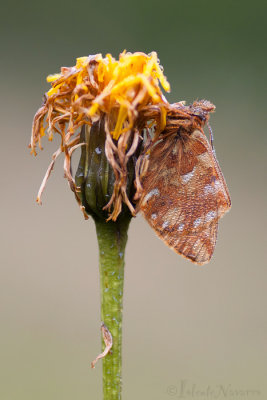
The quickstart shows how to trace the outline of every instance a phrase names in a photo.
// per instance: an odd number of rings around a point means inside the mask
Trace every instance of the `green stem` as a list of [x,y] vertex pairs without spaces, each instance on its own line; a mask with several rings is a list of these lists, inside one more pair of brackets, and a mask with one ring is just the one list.
[[[111,221],[107,222],[103,219],[95,218],[96,229],[99,247],[99,261],[101,289],[101,318],[104,323],[112,335],[113,343],[111,351],[103,360],[103,400],[117,400],[121,399],[121,356],[122,334],[122,312],[123,294],[124,272],[124,260],[125,248],[127,241],[127,232],[131,217],[127,215],[119,217],[116,222]],[[105,347],[104,341],[102,339],[102,352]]]

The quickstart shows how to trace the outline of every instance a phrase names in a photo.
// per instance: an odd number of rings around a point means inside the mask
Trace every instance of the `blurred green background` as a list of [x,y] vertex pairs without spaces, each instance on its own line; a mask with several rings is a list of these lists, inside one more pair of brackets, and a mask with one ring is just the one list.
[[[90,369],[90,362],[100,351],[100,303],[97,259],[98,249],[92,220],[84,221],[63,176],[62,160],[58,161],[43,198],[44,206],[35,205],[35,196],[51,156],[58,143],[43,142],[45,149],[35,160],[28,151],[32,118],[48,88],[45,77],[65,66],[75,65],[75,57],[110,52],[115,56],[125,49],[132,51],[157,52],[171,85],[170,101],[207,99],[216,104],[217,110],[211,119],[217,155],[229,187],[233,204],[231,212],[221,221],[218,242],[212,263],[203,267],[197,267],[173,253],[157,238],[140,215],[131,224],[126,260],[123,347],[123,396],[125,400],[143,399],[166,400],[179,397],[181,388],[186,386],[185,399],[212,398],[192,391],[193,387],[204,390],[209,386],[217,390],[222,386],[228,390],[225,398],[267,399],[266,370],[267,366],[266,265],[266,122],[266,1],[162,1],[138,0],[134,2],[118,1],[34,1],[11,1],[2,6],[1,39],[1,229],[0,338],[1,342],[0,400],[46,400],[101,399],[101,362],[94,371]],[[246,397],[238,393],[230,394],[229,390],[254,390]]]

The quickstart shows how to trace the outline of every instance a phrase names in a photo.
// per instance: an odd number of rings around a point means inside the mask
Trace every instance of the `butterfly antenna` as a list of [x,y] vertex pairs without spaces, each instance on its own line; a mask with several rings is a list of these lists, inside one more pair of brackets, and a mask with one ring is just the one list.
[[214,150],[214,145],[213,134],[212,129],[209,123],[207,123],[208,128],[210,133],[210,144],[212,148],[213,152]]

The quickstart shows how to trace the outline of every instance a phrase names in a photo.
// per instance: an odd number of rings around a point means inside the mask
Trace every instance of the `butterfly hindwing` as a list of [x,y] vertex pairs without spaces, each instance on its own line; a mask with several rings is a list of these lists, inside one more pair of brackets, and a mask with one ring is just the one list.
[[156,144],[150,153],[148,169],[142,181],[143,193],[140,202],[140,208],[149,223],[164,242],[176,252],[198,264],[203,264],[209,261],[213,253],[216,242],[218,223],[219,218],[230,208],[231,203],[227,187],[214,153],[206,137],[202,132],[195,130],[192,134],[184,139],[178,136],[173,136]]

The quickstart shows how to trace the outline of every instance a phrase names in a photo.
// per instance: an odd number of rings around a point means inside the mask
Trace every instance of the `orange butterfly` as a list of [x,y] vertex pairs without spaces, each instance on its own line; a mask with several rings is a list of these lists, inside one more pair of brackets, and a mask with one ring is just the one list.
[[[227,186],[212,147],[204,133],[197,129],[187,129],[181,126],[178,131],[164,139],[152,147],[149,157],[149,162],[147,170],[142,179],[143,192],[140,201],[140,208],[149,223],[163,241],[176,252],[200,265],[209,262],[213,254],[216,242],[219,219],[231,208],[231,202]],[[207,120],[199,112],[198,117],[203,117],[204,124]],[[193,108],[192,115],[196,115]],[[199,102],[198,106],[205,103]]]

